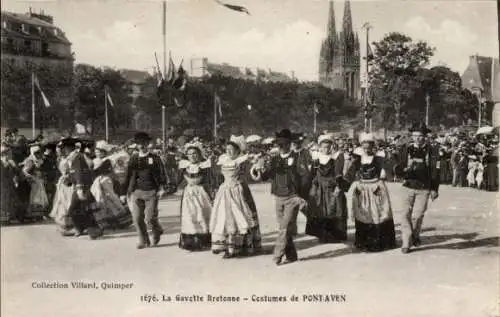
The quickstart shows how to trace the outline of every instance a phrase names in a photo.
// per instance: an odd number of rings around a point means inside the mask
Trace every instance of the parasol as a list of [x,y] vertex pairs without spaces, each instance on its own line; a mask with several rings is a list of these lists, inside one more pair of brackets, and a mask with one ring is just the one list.
[[481,127],[477,130],[476,135],[483,134],[489,134],[493,133],[494,128],[490,126],[483,126],[485,127]]
[[272,137],[270,137],[265,139],[261,142],[263,143],[261,144],[268,145],[273,143],[275,139]]
[[263,139],[260,136],[256,135],[251,135],[246,138],[246,142],[249,143],[259,142]]

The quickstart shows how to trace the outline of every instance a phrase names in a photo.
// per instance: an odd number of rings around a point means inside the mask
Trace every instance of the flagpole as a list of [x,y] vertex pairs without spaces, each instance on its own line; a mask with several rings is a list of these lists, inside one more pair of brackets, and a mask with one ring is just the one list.
[[[365,112],[364,125],[365,131],[372,132],[372,119],[370,115],[370,118],[367,117],[368,103],[369,78],[369,62],[368,58],[369,54],[369,31],[371,27],[371,25],[367,21],[363,26],[363,28],[366,28],[366,70],[365,68],[366,74],[366,80],[365,95],[364,102]],[[368,126],[369,123],[369,128]]]
[[[167,71],[167,64],[166,41],[166,9],[167,5],[166,0],[164,0],[163,3],[163,19],[162,23],[163,45],[163,66],[165,79],[166,81]],[[166,106],[162,104],[162,147],[163,153],[165,153],[166,145]],[[171,94],[169,89],[169,98],[168,102],[170,102],[170,100]]]
[[315,102],[313,112],[314,113],[313,120],[314,118],[313,127],[313,133],[316,134],[317,130],[317,105]]
[[36,132],[35,113],[35,75],[33,71],[32,74],[31,78],[32,84],[32,134],[33,140],[34,140],[36,136]]
[[109,138],[108,125],[108,106],[107,97],[108,93],[106,85],[104,88],[105,110],[105,139],[107,143]]
[[214,88],[214,101],[213,99],[214,107],[214,140],[218,139],[217,138],[217,110],[216,93]]
[[429,118],[430,102],[430,97],[428,92],[426,95],[426,110],[425,123],[428,128],[429,125]]

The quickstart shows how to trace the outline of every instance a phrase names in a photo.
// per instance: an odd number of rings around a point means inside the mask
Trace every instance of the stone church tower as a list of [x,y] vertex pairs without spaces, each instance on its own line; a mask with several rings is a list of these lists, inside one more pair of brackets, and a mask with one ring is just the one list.
[[331,0],[329,4],[329,15],[327,29],[327,37],[322,43],[319,62],[319,82],[332,89],[340,89],[345,91],[347,98],[360,98],[360,48],[358,34],[353,31],[351,9],[349,0],[345,0],[342,29],[338,34],[336,28],[334,4]]

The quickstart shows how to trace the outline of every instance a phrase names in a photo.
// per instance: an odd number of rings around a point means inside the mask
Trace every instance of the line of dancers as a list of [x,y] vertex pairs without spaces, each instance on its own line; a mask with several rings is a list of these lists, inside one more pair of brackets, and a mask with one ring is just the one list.
[[[223,155],[204,157],[203,143],[195,139],[184,146],[185,157],[178,162],[179,186],[183,187],[180,205],[180,226],[179,247],[190,251],[209,250],[226,258],[254,255],[263,251],[257,207],[247,182],[248,164],[253,164],[252,175],[271,183],[271,192],[275,199],[275,210],[278,230],[273,253],[273,261],[276,265],[297,261],[298,257],[293,239],[297,232],[297,218],[299,211],[307,217],[306,234],[317,237],[320,243],[345,243],[347,239],[347,221],[348,215],[346,193],[352,191],[352,213],[355,225],[355,247],[361,250],[373,252],[396,248],[393,212],[389,192],[385,182],[384,159],[376,154],[374,137],[370,134],[362,133],[359,140],[361,146],[353,151],[343,147],[334,152],[334,135],[328,134],[320,135],[317,141],[319,149],[313,153],[302,146],[303,136],[286,129],[276,133],[274,143],[278,152],[270,156],[252,157],[246,150],[245,138],[233,136],[226,142]],[[63,156],[58,165],[62,175],[57,183],[51,216],[65,236],[78,236],[86,232],[93,239],[102,235],[105,224],[123,228],[133,223],[138,235],[137,249],[158,245],[164,232],[159,220],[158,201],[165,196],[170,183],[162,159],[150,149],[151,137],[146,133],[140,132],[135,135],[136,152],[131,155],[110,155],[110,145],[101,141],[96,144],[96,157],[93,161],[78,147],[78,139],[66,138],[59,143]],[[414,141],[405,147],[400,176],[403,180],[405,210],[401,210],[402,252],[407,254],[411,248],[420,244],[420,231],[429,200],[438,198],[439,178],[439,150],[427,142],[426,137],[430,132],[424,124],[417,124],[411,130]],[[111,178],[114,165],[119,165],[121,170],[118,186]],[[10,162],[2,149],[2,172],[9,171]],[[33,162],[24,164],[27,171],[41,164],[33,154]],[[125,157],[125,164],[116,164],[117,157]]]

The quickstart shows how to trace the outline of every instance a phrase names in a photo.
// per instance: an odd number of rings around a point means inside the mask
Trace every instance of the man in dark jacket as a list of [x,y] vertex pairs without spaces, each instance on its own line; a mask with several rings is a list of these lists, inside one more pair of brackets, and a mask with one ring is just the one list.
[[[102,230],[98,225],[93,214],[95,204],[95,200],[90,191],[92,183],[92,177],[91,170],[83,154],[77,146],[78,140],[71,138],[67,138],[60,141],[64,152],[68,154],[69,176],[66,181],[68,185],[73,185],[75,189],[70,205],[69,212],[74,228],[74,235],[79,236],[86,230],[91,239],[95,239],[103,234]],[[71,235],[71,233],[64,231],[62,235]]]
[[405,189],[404,200],[404,213],[401,220],[402,236],[403,243],[402,248],[402,253],[408,253],[411,246],[418,246],[421,244],[420,237],[420,233],[425,212],[427,211],[429,197],[433,202],[438,196],[438,191],[440,179],[440,175],[438,167],[439,157],[439,153],[437,148],[431,146],[426,140],[426,135],[431,131],[423,124],[416,124],[409,130],[412,134],[413,142],[406,147],[405,154],[402,158],[403,176],[403,188]]
[[296,153],[298,161],[299,168],[298,170],[300,174],[301,180],[300,191],[299,196],[304,199],[308,200],[309,193],[312,183],[312,158],[309,150],[303,147],[304,137],[303,133],[295,133],[291,143],[291,147],[292,151]]
[[293,238],[297,233],[296,219],[299,211],[303,212],[307,205],[306,201],[300,197],[302,190],[302,176],[305,171],[299,162],[299,158],[298,154],[291,150],[291,143],[294,137],[290,130],[286,129],[276,134],[276,143],[279,148],[279,154],[271,159],[270,166],[264,167],[261,166],[263,180],[271,179],[271,193],[275,196],[276,202],[276,212],[279,229],[275,245],[273,259],[276,265],[280,265],[284,255],[288,262],[292,262],[297,261],[298,257]]
[[148,145],[152,138],[146,133],[140,132],[135,135],[135,140],[139,152],[130,158],[125,185],[128,199],[130,203],[133,219],[139,238],[138,249],[142,249],[151,245],[147,230],[146,221],[152,227],[152,235],[153,245],[157,245],[163,232],[163,230],[158,220],[158,200],[165,194],[166,178],[165,171],[162,160],[159,156],[148,151]]

